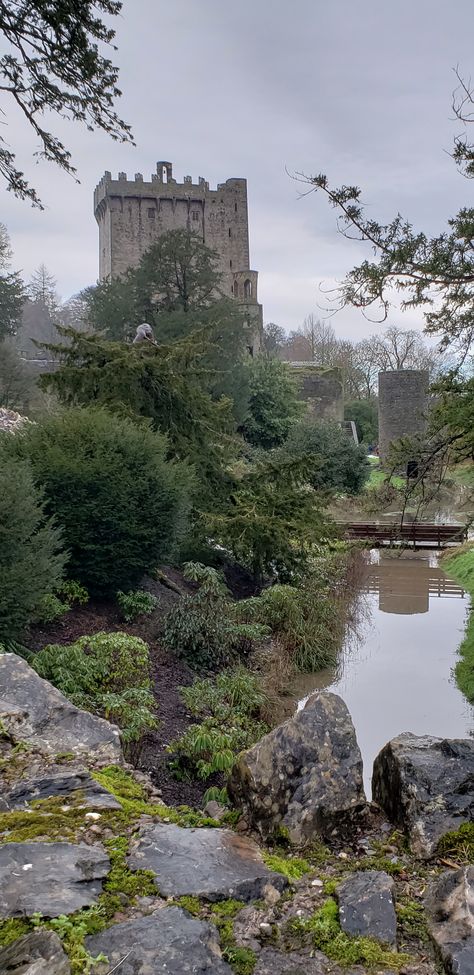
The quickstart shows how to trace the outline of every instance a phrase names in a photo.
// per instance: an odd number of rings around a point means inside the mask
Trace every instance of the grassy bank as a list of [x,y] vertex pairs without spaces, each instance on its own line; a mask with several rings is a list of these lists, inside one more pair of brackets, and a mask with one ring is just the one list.
[[456,681],[460,689],[470,702],[474,703],[474,543],[467,543],[453,552],[446,553],[442,560],[443,568],[454,579],[468,592],[471,598],[471,609],[465,635],[460,647],[460,654],[461,658],[457,664],[455,670]]

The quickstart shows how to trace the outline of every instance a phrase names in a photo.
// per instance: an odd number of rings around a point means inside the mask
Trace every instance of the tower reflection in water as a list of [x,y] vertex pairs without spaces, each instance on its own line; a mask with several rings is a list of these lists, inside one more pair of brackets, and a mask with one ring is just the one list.
[[435,553],[417,551],[416,555],[405,551],[402,557],[397,551],[380,549],[371,551],[367,588],[370,593],[378,594],[378,607],[381,612],[390,614],[407,615],[421,614],[429,611],[430,597],[443,598],[465,598],[464,590],[446,576],[438,564],[438,559]]

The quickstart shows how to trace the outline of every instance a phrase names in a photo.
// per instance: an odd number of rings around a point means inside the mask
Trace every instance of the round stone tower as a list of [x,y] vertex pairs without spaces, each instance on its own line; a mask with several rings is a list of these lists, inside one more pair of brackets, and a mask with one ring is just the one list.
[[386,459],[392,442],[404,436],[411,436],[423,433],[426,425],[426,419],[428,408],[429,373],[425,370],[397,370],[380,372],[378,376],[379,452],[382,462]]

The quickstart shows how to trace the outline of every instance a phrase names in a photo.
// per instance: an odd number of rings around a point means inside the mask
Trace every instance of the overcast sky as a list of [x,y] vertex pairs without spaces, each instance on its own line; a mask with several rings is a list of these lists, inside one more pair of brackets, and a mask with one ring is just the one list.
[[[68,141],[81,182],[79,186],[51,164],[34,164],[31,154],[36,147],[32,136],[6,103],[8,128],[1,132],[18,151],[18,160],[38,189],[47,209],[41,213],[3,191],[0,218],[10,230],[16,265],[27,278],[42,261],[55,276],[63,298],[98,279],[98,232],[91,207],[94,187],[104,171],[151,174],[158,159],[170,159],[179,182],[185,174],[205,177],[214,186],[230,177],[248,178],[251,263],[259,272],[259,289],[265,320],[296,329],[310,310],[324,316],[324,292],[356,263],[362,252],[337,234],[335,213],[321,195],[300,196],[301,189],[286,172],[326,173],[331,181],[361,185],[372,216],[388,220],[399,210],[422,228],[437,232],[460,205],[468,205],[472,185],[461,178],[448,154],[460,127],[452,112],[453,69],[458,63],[466,76],[474,73],[474,5],[472,0],[312,0],[168,0],[124,0],[122,16],[116,22],[122,96],[118,112],[132,125],[137,147],[119,146],[102,134],[87,134],[76,125],[55,122],[56,132]],[[357,312],[342,311],[331,321],[339,336],[356,338],[376,330]],[[406,327],[422,324],[420,313],[394,314],[391,321]]]

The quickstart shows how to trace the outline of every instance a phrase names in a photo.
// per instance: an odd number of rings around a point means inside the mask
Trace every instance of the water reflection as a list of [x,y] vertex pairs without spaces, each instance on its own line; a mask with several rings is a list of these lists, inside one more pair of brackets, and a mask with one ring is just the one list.
[[290,688],[291,699],[301,705],[314,690],[326,687],[341,695],[350,710],[363,756],[366,789],[369,795],[373,759],[387,740],[404,731],[447,737],[467,737],[474,728],[474,712],[455,684],[452,673],[465,624],[469,601],[462,589],[447,578],[439,566],[434,553],[407,552],[402,555],[384,550],[371,553],[365,593],[360,597],[367,602],[368,613],[361,632],[347,641],[338,670],[300,676]]
[[378,607],[381,612],[405,615],[411,615],[419,613],[427,613],[429,609],[430,597],[465,598],[465,593],[457,584],[448,578],[439,566],[437,556],[433,553],[417,554],[414,560],[415,565],[407,571],[407,561],[413,558],[413,554],[406,552],[402,557],[394,551],[379,550],[371,553],[368,586],[368,592],[378,594]]

